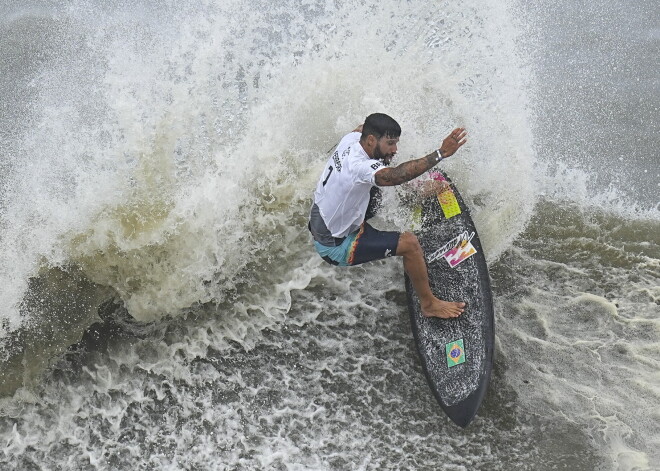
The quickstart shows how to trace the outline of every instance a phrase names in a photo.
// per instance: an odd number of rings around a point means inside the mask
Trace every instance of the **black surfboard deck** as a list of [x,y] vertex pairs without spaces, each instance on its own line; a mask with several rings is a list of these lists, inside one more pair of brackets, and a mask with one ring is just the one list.
[[[466,427],[474,418],[486,393],[492,369],[494,350],[494,314],[489,276],[485,257],[473,222],[468,209],[455,187],[451,185],[449,190],[441,193],[437,198],[427,198],[417,212],[419,229],[415,231],[425,254],[432,291],[441,299],[451,301],[462,301],[468,303],[461,317],[450,319],[428,318],[422,316],[418,299],[406,275],[406,288],[413,333],[426,377],[432,391],[445,413],[459,426]],[[449,179],[445,173],[436,171],[437,179]]]

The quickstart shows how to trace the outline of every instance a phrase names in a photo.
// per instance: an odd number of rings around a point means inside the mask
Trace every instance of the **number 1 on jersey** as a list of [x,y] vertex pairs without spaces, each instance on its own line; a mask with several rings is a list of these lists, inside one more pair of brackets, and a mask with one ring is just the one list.
[[329,171],[325,179],[322,184],[322,186],[325,186],[327,182],[331,175],[334,168],[333,166],[329,166]]

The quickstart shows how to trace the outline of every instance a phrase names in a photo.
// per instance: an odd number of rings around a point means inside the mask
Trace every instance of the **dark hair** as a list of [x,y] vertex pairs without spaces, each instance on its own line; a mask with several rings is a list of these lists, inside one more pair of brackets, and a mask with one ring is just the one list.
[[367,117],[363,125],[361,139],[366,139],[369,135],[373,135],[378,139],[384,136],[391,138],[398,138],[402,132],[399,124],[394,119],[387,115],[382,113],[374,113]]

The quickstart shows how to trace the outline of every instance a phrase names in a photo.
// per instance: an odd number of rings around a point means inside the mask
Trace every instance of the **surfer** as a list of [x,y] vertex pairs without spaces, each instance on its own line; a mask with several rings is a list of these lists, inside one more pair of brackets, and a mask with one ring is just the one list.
[[309,221],[309,226],[317,252],[328,263],[339,266],[351,266],[392,256],[402,256],[404,267],[419,298],[423,314],[428,317],[457,318],[463,311],[466,303],[441,300],[434,296],[430,288],[427,270],[422,249],[415,235],[410,232],[382,231],[375,229],[365,221],[373,212],[374,203],[379,191],[379,187],[401,185],[418,177],[442,160],[451,156],[467,141],[465,128],[456,128],[443,141],[440,148],[424,157],[406,162],[394,167],[388,167],[397,150],[401,129],[398,123],[386,114],[376,113],[368,116],[363,124],[342,138],[328,161],[315,190]]

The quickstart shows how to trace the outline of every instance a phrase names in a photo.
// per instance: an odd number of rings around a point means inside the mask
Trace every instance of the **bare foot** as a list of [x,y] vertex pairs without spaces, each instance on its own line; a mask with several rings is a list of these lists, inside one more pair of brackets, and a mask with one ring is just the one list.
[[463,312],[466,304],[462,302],[448,302],[435,298],[427,305],[422,305],[422,313],[425,317],[454,318],[460,316]]

